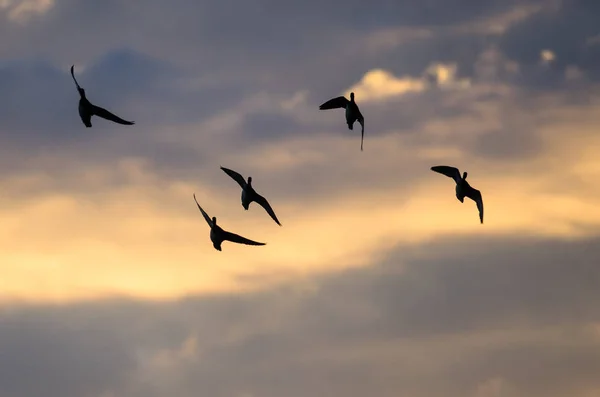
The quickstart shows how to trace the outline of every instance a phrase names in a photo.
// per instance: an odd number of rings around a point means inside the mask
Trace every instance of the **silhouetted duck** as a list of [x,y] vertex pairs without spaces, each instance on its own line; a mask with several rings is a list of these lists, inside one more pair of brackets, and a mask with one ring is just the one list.
[[266,199],[255,191],[252,185],[252,177],[248,177],[247,183],[243,176],[235,171],[221,166],[220,168],[228,175],[239,184],[242,189],[241,202],[245,210],[248,210],[249,206],[252,202],[255,202],[263,207],[275,222],[280,226],[281,225],[269,203]]
[[266,245],[266,243],[262,243],[251,240],[230,232],[224,230],[217,225],[217,221],[216,217],[212,217],[212,220],[209,216],[202,208],[197,201],[194,193],[194,199],[205,220],[211,228],[210,234],[210,238],[213,243],[214,248],[219,251],[222,251],[221,246],[222,242],[227,241],[236,243],[249,245],[260,246]]
[[87,99],[84,89],[80,87],[74,75],[74,65],[71,66],[71,74],[76,85],[80,95],[79,106],[78,108],[81,119],[85,126],[89,128],[92,127],[91,118],[93,115],[124,125],[133,125],[135,122],[124,120],[105,109],[94,105]]
[[343,95],[332,99],[320,105],[319,110],[325,110],[341,108],[345,109],[345,115],[347,124],[349,129],[353,131],[353,125],[356,120],[361,124],[362,129],[361,132],[361,151],[363,150],[364,130],[364,118],[359,109],[355,101],[354,96],[354,92],[350,92],[350,100],[346,99]]
[[455,167],[445,166],[444,165],[431,167],[432,171],[442,174],[451,178],[456,182],[456,198],[463,204],[465,196],[473,200],[477,205],[481,224],[483,224],[484,210],[482,196],[479,190],[473,188],[466,180],[467,176],[467,172],[463,173],[462,178],[459,170]]

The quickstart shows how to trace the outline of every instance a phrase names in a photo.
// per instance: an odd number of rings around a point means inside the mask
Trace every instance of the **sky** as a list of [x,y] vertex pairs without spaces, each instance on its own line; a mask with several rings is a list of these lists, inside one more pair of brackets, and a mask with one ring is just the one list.
[[[0,0],[0,397],[156,397],[160,396],[267,397],[600,397],[600,26],[600,3],[595,0],[378,0],[364,1],[102,0]],[[451,165],[468,172],[470,184],[482,192],[486,222],[481,226],[474,201],[457,201],[452,180],[429,170],[433,165]],[[77,111],[78,94],[69,73],[71,64],[90,101],[136,123],[127,127],[93,117],[93,128],[84,128]],[[283,226],[279,228],[255,202],[246,212],[240,202],[241,188],[220,169],[221,165],[253,178],[253,186],[269,200]],[[364,151],[360,152],[360,127],[348,131],[342,110],[318,111],[321,102],[353,91],[365,119]],[[191,195],[225,229],[268,244],[259,248],[224,242],[222,253],[213,249],[208,228]]]

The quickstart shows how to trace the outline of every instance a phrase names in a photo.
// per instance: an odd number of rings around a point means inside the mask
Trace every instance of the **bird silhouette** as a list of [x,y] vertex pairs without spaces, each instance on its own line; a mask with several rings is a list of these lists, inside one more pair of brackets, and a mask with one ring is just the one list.
[[71,67],[71,74],[80,95],[79,105],[78,108],[80,117],[84,125],[88,128],[92,128],[91,119],[93,115],[124,125],[133,125],[135,122],[122,119],[105,109],[94,105],[87,99],[85,91],[78,83],[74,75],[74,64]]
[[266,243],[257,242],[246,238],[236,234],[226,231],[217,225],[217,218],[215,217],[210,218],[208,214],[201,207],[196,199],[195,193],[194,196],[194,200],[203,216],[206,221],[211,229],[210,234],[210,238],[213,243],[213,247],[218,251],[222,251],[221,245],[224,241],[228,241],[236,243],[248,245],[261,246],[266,245]]
[[484,212],[483,199],[480,191],[470,186],[466,179],[468,174],[465,171],[462,176],[457,168],[449,166],[442,165],[431,167],[431,170],[451,178],[456,182],[456,198],[463,204],[465,196],[475,201],[479,212],[480,223],[483,224]]
[[318,109],[323,110],[335,109],[340,108],[345,109],[345,114],[346,122],[348,126],[349,130],[353,130],[353,125],[356,120],[361,124],[361,151],[363,151],[364,129],[364,118],[359,109],[355,101],[354,92],[351,92],[350,95],[350,100],[349,100],[343,96],[340,96],[329,100],[321,105]]
[[245,181],[243,176],[235,171],[221,166],[220,168],[228,175],[239,184],[242,189],[241,202],[245,210],[248,210],[250,203],[255,202],[262,206],[275,222],[280,226],[282,226],[267,200],[262,196],[256,192],[252,185],[252,177],[248,177],[247,182]]

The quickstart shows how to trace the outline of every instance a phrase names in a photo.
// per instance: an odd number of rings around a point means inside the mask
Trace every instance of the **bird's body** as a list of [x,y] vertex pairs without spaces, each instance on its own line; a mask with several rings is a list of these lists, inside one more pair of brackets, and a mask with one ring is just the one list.
[[88,128],[92,128],[91,117],[96,116],[124,125],[133,125],[135,122],[125,120],[117,116],[105,109],[94,105],[87,99],[84,89],[80,87],[74,75],[74,64],[71,68],[71,74],[79,92],[80,96],[78,107],[78,111],[83,124]]
[[430,168],[433,171],[452,178],[456,182],[455,190],[456,198],[462,203],[464,202],[464,198],[467,197],[474,201],[477,205],[479,213],[480,221],[483,225],[484,210],[481,192],[470,185],[466,179],[468,174],[465,171],[462,176],[457,168],[448,166],[435,166]]
[[197,201],[194,193],[194,199],[205,220],[211,228],[210,233],[210,238],[213,244],[213,246],[217,251],[222,251],[221,244],[225,241],[229,241],[240,244],[259,246],[266,245],[266,243],[262,243],[254,241],[233,233],[227,231],[218,226],[217,223],[216,217],[212,217],[212,220],[209,216],[202,208]]
[[353,130],[353,125],[357,120],[361,125],[361,151],[363,150],[364,132],[364,118],[360,111],[358,106],[355,101],[353,91],[350,95],[350,100],[349,100],[343,96],[341,96],[331,99],[319,106],[319,110],[325,110],[341,108],[345,109],[345,117],[349,130]]
[[85,96],[85,92],[81,94],[78,106],[78,112],[82,121],[86,127],[90,128],[91,126],[91,122],[92,112],[90,111],[91,107],[91,103],[89,102]]
[[249,188],[243,189],[242,188],[241,197],[241,203],[245,210],[248,210],[250,205],[253,200],[252,197],[252,193],[249,189],[255,190],[250,186]]
[[266,211],[277,224],[281,226],[281,225],[271,206],[265,198],[255,191],[252,185],[252,177],[248,177],[247,182],[242,175],[233,170],[221,166],[220,168],[228,175],[239,184],[242,189],[241,196],[241,202],[244,209],[248,210],[251,203],[255,202],[263,207]]
[[458,200],[462,203],[464,202],[465,192],[468,188],[468,183],[466,180],[462,179],[461,178],[461,182],[457,183],[455,187],[455,193]]

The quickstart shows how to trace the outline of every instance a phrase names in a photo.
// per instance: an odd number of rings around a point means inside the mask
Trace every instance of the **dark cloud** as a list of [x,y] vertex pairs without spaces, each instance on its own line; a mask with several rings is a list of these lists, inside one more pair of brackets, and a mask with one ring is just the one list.
[[536,154],[542,150],[542,142],[540,137],[530,130],[520,127],[515,131],[510,129],[502,130],[493,130],[480,135],[471,149],[483,158],[504,160],[530,158],[534,158]]
[[5,176],[42,172],[56,175],[56,187],[64,180],[84,171],[88,168],[115,162],[127,157],[135,157],[147,160],[167,176],[177,176],[178,168],[192,169],[207,161],[212,156],[209,148],[200,154],[196,148],[174,142],[189,138],[189,126],[207,119],[217,113],[233,107],[247,95],[248,89],[243,85],[222,84],[218,86],[208,85],[193,88],[196,78],[168,63],[130,49],[119,49],[107,53],[82,71],[75,67],[76,77],[92,102],[108,109],[124,118],[136,121],[134,126],[122,126],[97,118],[93,118],[93,127],[89,129],[82,125],[77,109],[79,97],[67,68],[61,70],[43,60],[7,61],[0,65],[0,136],[2,144],[0,163]]
[[[186,83],[193,78],[167,62],[161,61],[130,49],[118,49],[107,53],[82,72],[75,66],[76,78],[92,102],[146,127],[152,125],[176,122],[183,124],[201,120],[221,109],[230,107],[240,100],[244,87],[234,87],[226,85],[222,87],[182,91],[177,85]],[[99,119],[93,119],[93,128],[85,129],[79,118],[77,107],[79,97],[67,68],[60,70],[44,61],[25,60],[5,63],[0,69],[0,88],[4,94],[0,97],[3,114],[0,126],[4,135],[13,134],[12,138],[20,142],[33,140],[37,143],[46,144],[51,141],[59,143],[100,133],[104,136],[114,130],[131,132],[135,127],[124,128]]]
[[[440,14],[461,4],[435,5],[433,13],[414,18],[421,6],[409,8],[404,3],[380,5],[389,11],[378,27],[368,15],[378,9],[374,4],[362,21],[351,25],[347,10],[329,5],[313,16],[314,5],[295,5],[296,10],[286,10],[275,4],[227,9],[216,3],[179,2],[165,11],[152,2],[141,11],[115,0],[100,8],[88,2],[59,2],[51,12],[26,29],[17,25],[6,28],[21,31],[23,40],[33,40],[29,53],[33,53],[44,40],[35,35],[65,39],[65,59],[75,59],[77,77],[93,101],[137,122],[135,126],[123,127],[96,119],[93,129],[84,129],[77,114],[77,95],[66,66],[62,71],[46,60],[18,60],[5,63],[0,70],[0,109],[5,109],[0,125],[5,152],[0,161],[6,176],[38,172],[53,176],[46,189],[102,189],[84,181],[87,167],[113,164],[129,156],[148,161],[148,171],[171,181],[181,180],[226,187],[215,165],[221,163],[226,154],[255,149],[266,142],[279,142],[299,137],[343,136],[359,145],[360,130],[348,131],[341,112],[318,112],[319,104],[359,81],[363,74],[375,67],[384,67],[399,76],[420,77],[431,62],[458,63],[459,78],[470,77],[476,86],[471,94],[434,89],[377,103],[360,103],[366,118],[365,152],[374,137],[393,134],[405,144],[420,147],[449,144],[459,146],[473,155],[496,161],[522,159],[539,153],[541,140],[534,95],[519,78],[557,88],[568,103],[589,101],[595,91],[594,85],[571,87],[564,85],[563,70],[554,64],[539,65],[539,50],[534,51],[536,60],[522,65],[521,75],[510,74],[496,64],[495,80],[520,86],[513,95],[489,90],[478,91],[477,84],[485,83],[476,65],[494,40],[472,34],[444,35],[408,42],[392,51],[364,52],[352,48],[339,32],[353,38],[383,28],[401,25],[458,24],[509,10],[513,5],[490,1],[472,7],[462,16],[451,12],[445,20]],[[360,163],[336,171],[334,159],[293,169],[275,169],[260,177],[274,201],[311,192],[316,199],[330,193],[345,194],[354,189],[409,183],[423,174],[405,169],[385,177]],[[273,98],[290,97],[303,88],[309,91],[305,102],[288,112],[272,108],[246,110],[243,103],[258,92],[273,94]],[[204,122],[227,114],[240,117],[241,122],[215,135]],[[293,16],[289,27],[267,41],[264,26],[277,27],[281,22],[274,17],[286,12]],[[435,123],[449,130],[435,139],[422,132],[423,127]],[[82,42],[103,43],[92,51],[80,49],[64,32],[70,32]],[[461,133],[463,127],[478,128],[480,135],[471,142],[462,141]],[[111,27],[104,36],[92,34],[101,24],[97,18],[110,18]],[[212,35],[212,29],[234,25],[242,13],[247,17],[234,29]],[[499,109],[502,116],[486,124],[493,112],[483,113],[480,108]],[[326,17],[331,19],[332,34],[320,37]],[[113,183],[120,186],[131,183],[130,177],[114,177]],[[519,24],[502,39],[521,36]],[[190,145],[190,128],[197,128],[196,145]],[[86,69],[77,73],[78,58],[87,60]],[[413,162],[413,166],[427,171],[429,164]],[[306,21],[315,20],[314,30],[308,33]],[[520,52],[507,56],[522,63]],[[148,20],[162,21],[150,30]],[[186,55],[203,64],[186,63]],[[272,24],[260,22],[267,17],[275,19]],[[40,53],[51,59],[56,57],[40,49]],[[61,23],[66,30],[49,29]],[[31,115],[28,105],[40,110]],[[30,187],[40,193],[44,186]],[[348,9],[362,9],[358,3]],[[172,32],[181,32],[176,41]],[[551,18],[545,13],[537,19]]]
[[[432,61],[454,62],[459,65],[459,77],[472,75],[472,66],[490,41],[477,35],[435,35],[431,38],[408,42],[393,51],[367,54],[351,45],[349,41],[385,28],[426,26],[434,29],[489,17],[511,10],[518,2],[427,2],[417,5],[412,2],[369,4],[350,3],[344,6],[303,3],[287,7],[265,0],[259,4],[228,7],[226,3],[178,1],[165,10],[158,2],[150,2],[142,9],[133,8],[125,2],[111,1],[99,8],[94,2],[59,1],[47,14],[26,25],[12,24],[4,28],[16,34],[25,45],[4,44],[4,51],[13,58],[40,54],[45,59],[78,64],[78,58],[91,64],[78,77],[93,101],[135,121],[137,126],[125,128],[96,120],[93,130],[82,129],[76,110],[77,96],[66,70],[59,70],[46,61],[17,61],[0,71],[0,88],[6,94],[1,104],[6,113],[2,118],[4,141],[24,145],[30,155],[71,144],[70,150],[85,151],[108,137],[133,136],[141,145],[121,145],[109,156],[113,158],[129,154],[156,158],[162,167],[196,155],[190,148],[167,150],[181,155],[168,156],[160,151],[160,145],[149,143],[147,130],[160,128],[169,123],[196,123],[221,112],[232,110],[251,93],[264,90],[287,95],[302,89],[309,89],[307,104],[314,107],[356,82],[372,67],[382,67],[400,75],[419,76]],[[469,111],[443,99],[444,95],[436,91],[379,107],[364,106],[367,119],[367,138],[392,128],[414,135],[423,123],[434,118],[453,117]],[[266,139],[280,139],[291,135],[323,132],[318,112],[303,121],[277,112],[255,112],[247,114],[237,134],[241,134],[240,144],[259,144]],[[509,52],[512,58],[525,63],[523,76],[532,84],[548,84],[564,80],[563,70],[552,65],[543,70],[539,65],[528,65],[524,53]],[[504,43],[525,41],[519,25],[507,33]],[[191,82],[200,79],[219,82],[194,89]],[[351,134],[341,122],[340,133]],[[105,21],[110,21],[111,29],[105,29]],[[537,19],[549,18],[546,12]],[[540,57],[537,49],[531,56]],[[29,112],[30,106],[40,111]]]
[[292,134],[297,134],[303,130],[303,126],[299,123],[291,116],[279,113],[258,112],[246,115],[242,124],[241,129],[248,140],[252,142],[275,139],[284,137],[288,137]]
[[[524,73],[519,81],[520,85],[530,85],[534,88],[547,89],[556,89],[563,80],[567,67],[574,65],[578,67],[594,80],[600,78],[598,66],[600,62],[600,48],[586,45],[589,38],[598,34],[597,22],[600,11],[598,3],[593,1],[581,0],[577,1],[562,2],[558,11],[550,13],[540,13],[513,26],[499,41],[500,48],[507,56],[523,65]],[[556,54],[556,58],[549,71],[539,67],[541,50],[551,50]]]
[[[488,43],[477,36],[437,34],[433,40],[417,40],[383,54],[366,53],[360,44],[365,35],[388,28],[436,28],[479,20],[532,4],[543,4],[543,1],[429,1],[417,4],[411,1],[362,3],[354,0],[341,7],[338,3],[324,4],[312,1],[283,6],[270,0],[263,0],[250,6],[217,1],[195,2],[183,0],[173,2],[167,10],[160,1],[148,1],[143,10],[120,1],[111,1],[99,7],[87,1],[59,1],[48,14],[26,29],[16,24],[9,24],[7,30],[19,34],[28,45],[28,50],[52,59],[95,59],[97,55],[115,48],[130,47],[176,63],[183,62],[204,73],[213,73],[233,79],[241,77],[259,80],[263,87],[291,90],[309,85],[316,90],[318,97],[329,95],[352,83],[354,79],[376,65],[404,73],[416,73],[433,60],[448,60],[456,58],[465,66]],[[5,51],[23,57],[24,49],[8,41]],[[111,29],[105,29],[105,21],[110,21]],[[324,72],[343,69],[344,73]],[[62,43],[59,47],[48,43]]]
[[127,373],[135,364],[130,351],[131,346],[124,346],[117,333],[106,329],[93,328],[79,323],[77,316],[69,315],[68,322],[63,322],[45,312],[29,313],[25,311],[16,316],[3,316],[0,334],[0,350],[6,362],[0,370],[0,394],[9,397],[23,397],[43,394],[55,396],[75,396],[96,394],[103,391],[121,387]]
[[[0,107],[2,111],[0,126],[5,144],[11,141],[22,142],[32,142],[37,145],[43,145],[58,140],[62,137],[69,139],[75,139],[80,135],[73,127],[73,121],[78,121],[76,91],[73,86],[68,86],[67,76],[43,61],[13,61],[0,66],[0,89],[3,94],[0,98]],[[56,131],[61,131],[62,135],[57,135]]]
[[[258,188],[275,207],[285,198],[316,199],[334,194],[344,197],[366,188],[407,184],[406,193],[397,199],[398,206],[410,198],[410,184],[430,171],[428,162],[396,159],[393,168],[368,147],[371,138],[392,133],[409,146],[463,142],[450,130],[435,141],[421,129],[435,121],[441,126],[480,128],[482,134],[464,149],[497,162],[532,156],[540,151],[539,89],[559,91],[564,103],[587,103],[597,88],[568,85],[565,81],[567,66],[578,66],[592,82],[599,76],[600,46],[584,45],[588,38],[597,35],[597,1],[570,1],[554,12],[537,14],[510,28],[505,35],[441,34],[444,28],[490,17],[525,3],[514,0],[398,1],[300,2],[289,4],[268,0],[251,3],[224,1],[146,1],[143,6],[127,1],[64,0],[27,24],[15,24],[0,15],[0,109],[1,164],[5,178],[32,171],[50,179],[21,189],[27,193],[76,188],[93,196],[108,185],[131,185],[133,176],[116,172],[101,184],[90,183],[85,171],[133,156],[148,162],[148,173],[157,177],[156,186],[178,180],[231,189],[232,198],[239,207],[239,189],[217,167],[222,164],[254,177]],[[8,397],[98,395],[111,391],[120,396],[198,395],[233,396],[379,395],[466,396],[490,379],[500,378],[519,396],[561,397],[599,386],[599,336],[585,327],[599,321],[599,240],[561,242],[496,238],[461,237],[414,246],[399,246],[378,265],[298,281],[260,293],[194,298],[168,303],[117,300],[54,306],[22,307],[6,303],[0,318],[0,395]],[[419,77],[432,62],[457,63],[459,75],[473,80],[473,91],[431,90],[378,103],[360,104],[366,119],[365,152],[359,153],[359,130],[347,131],[342,114],[318,112],[318,105],[359,81],[368,70],[381,67],[399,76]],[[351,152],[300,166],[260,172],[242,164],[224,164],[226,156],[265,143],[309,135],[316,139],[330,133],[354,140]],[[98,120],[87,130],[77,115],[77,94],[67,69],[75,62],[77,77],[92,101],[136,122],[131,128]],[[367,50],[356,44],[373,32],[400,27],[432,29],[433,34],[386,51]],[[287,98],[301,90],[308,90],[307,100],[291,112],[245,105],[259,91]],[[481,54],[494,45],[520,66],[520,73],[494,72],[490,78],[481,77]],[[206,121],[228,114],[242,120],[217,136]],[[544,49],[555,51],[557,60],[541,66],[538,53]],[[184,340],[195,339],[197,357],[186,357]],[[492,80],[511,91],[479,90]],[[262,278],[277,279],[290,275],[262,274]],[[239,276],[252,284],[252,273]]]
[[[555,397],[575,394],[598,387],[600,337],[588,325],[600,322],[598,282],[600,275],[595,259],[600,255],[598,239],[571,242],[519,239],[462,237],[433,242],[417,248],[399,247],[377,266],[326,275],[252,294],[194,297],[171,303],[133,302],[120,300],[53,307],[14,307],[0,315],[0,348],[8,358],[0,369],[1,395],[21,397],[43,395],[67,397],[111,391],[118,395],[159,395],[166,390],[186,397],[200,390],[215,396],[249,393],[256,395],[275,396],[285,392],[293,396],[325,393],[359,396],[368,392],[383,396],[407,393],[417,396],[467,396],[489,379],[500,378],[516,391],[514,395]],[[188,338],[195,338],[195,356],[185,349]]]

